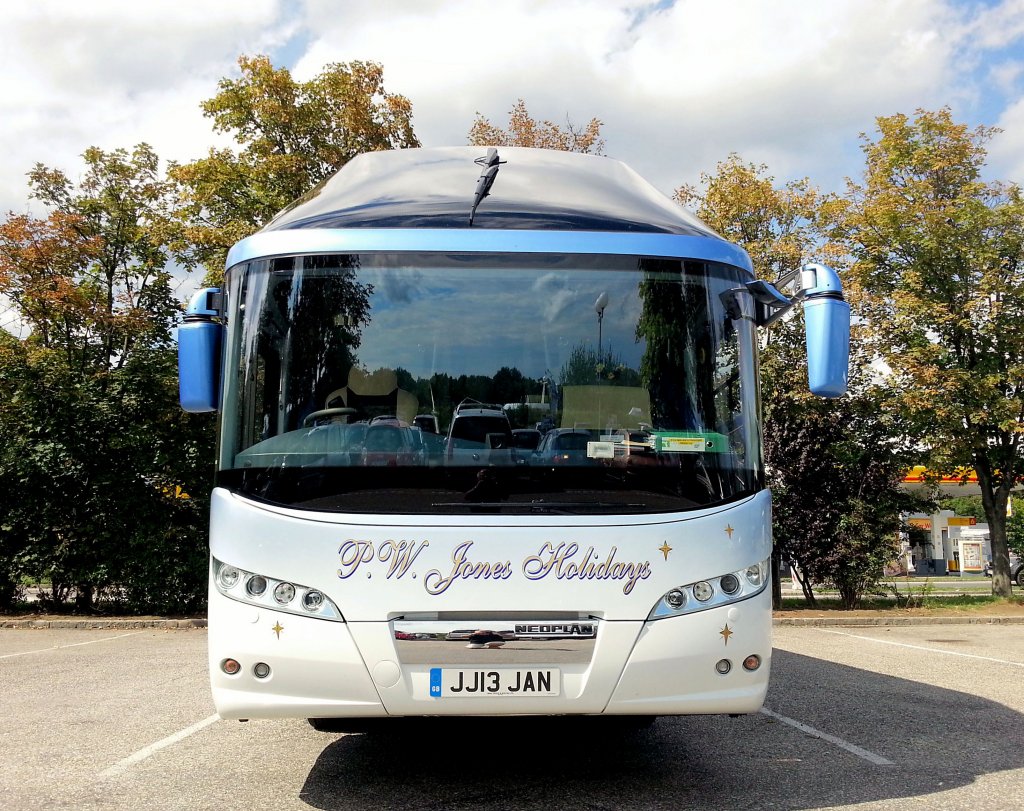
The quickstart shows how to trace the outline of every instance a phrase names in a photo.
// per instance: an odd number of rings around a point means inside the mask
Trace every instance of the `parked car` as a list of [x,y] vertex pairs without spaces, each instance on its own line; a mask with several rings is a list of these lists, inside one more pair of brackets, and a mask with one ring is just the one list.
[[542,433],[538,429],[523,428],[512,430],[512,451],[515,464],[520,465],[528,465],[542,438]]
[[419,414],[414,417],[413,422],[413,426],[420,428],[424,433],[438,434],[439,432],[437,417],[432,414]]
[[447,464],[452,465],[511,465],[513,461],[512,455],[513,439],[511,425],[507,416],[500,406],[484,404],[471,400],[465,400],[456,407],[450,427],[446,448]]
[[534,429],[524,428],[526,429],[514,429],[512,433],[513,435],[513,445],[515,449],[531,452],[536,450],[542,437],[541,431]]
[[588,444],[596,438],[590,430],[578,428],[557,428],[549,431],[544,435],[531,462],[535,465],[556,467],[563,466],[590,466],[599,464],[598,460],[587,455]]
[[404,466],[422,464],[422,449],[415,445],[409,428],[379,422],[368,426],[362,445],[362,466]]
[[[1019,588],[1024,588],[1024,561],[1011,559],[1010,578]],[[984,567],[983,573],[985,577],[993,577],[993,566],[991,561],[987,561]]]

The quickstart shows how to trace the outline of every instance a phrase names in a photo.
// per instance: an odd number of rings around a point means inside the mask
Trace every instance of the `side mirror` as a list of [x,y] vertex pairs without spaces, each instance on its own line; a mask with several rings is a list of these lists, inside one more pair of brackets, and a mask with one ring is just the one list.
[[833,269],[821,264],[813,263],[805,266],[802,271],[801,289],[805,322],[809,388],[814,395],[825,397],[840,397],[846,393],[848,381],[850,324],[850,307],[843,297],[841,281]]
[[219,396],[221,377],[221,355],[224,327],[220,321],[220,288],[207,288],[197,292],[188,305],[183,323],[178,328],[179,397],[181,406],[186,412],[199,413],[219,410]]

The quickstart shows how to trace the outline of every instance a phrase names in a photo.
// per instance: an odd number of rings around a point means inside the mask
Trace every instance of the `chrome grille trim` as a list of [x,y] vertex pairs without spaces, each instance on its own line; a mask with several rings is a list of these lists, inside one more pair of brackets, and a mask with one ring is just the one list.
[[493,616],[478,616],[473,620],[467,618],[425,619],[405,617],[391,621],[391,630],[399,660],[403,664],[428,664],[434,666],[562,664],[590,664],[599,634],[601,619],[588,616],[567,616],[559,611],[559,615],[527,616],[514,614],[506,619],[498,619]]

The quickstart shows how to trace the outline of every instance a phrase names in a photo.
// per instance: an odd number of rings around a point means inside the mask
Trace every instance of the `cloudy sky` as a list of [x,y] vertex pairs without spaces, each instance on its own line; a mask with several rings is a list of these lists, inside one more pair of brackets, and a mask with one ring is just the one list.
[[875,116],[949,105],[959,121],[1003,128],[990,147],[990,177],[1024,182],[1024,0],[775,0],[658,0],[207,0],[9,0],[0,4],[0,211],[40,211],[28,200],[24,175],[37,161],[76,174],[81,152],[91,144],[110,149],[146,141],[164,158],[187,160],[201,156],[216,141],[198,103],[214,94],[218,78],[235,75],[237,55],[265,53],[300,79],[312,78],[330,61],[373,60],[384,64],[386,89],[412,100],[416,133],[426,146],[463,144],[477,111],[502,125],[512,104],[521,96],[535,117],[582,125],[595,116],[604,121],[605,153],[626,161],[665,192],[697,178],[733,150],[749,161],[764,162],[779,181],[807,176],[827,190],[860,173],[859,133],[872,131]]

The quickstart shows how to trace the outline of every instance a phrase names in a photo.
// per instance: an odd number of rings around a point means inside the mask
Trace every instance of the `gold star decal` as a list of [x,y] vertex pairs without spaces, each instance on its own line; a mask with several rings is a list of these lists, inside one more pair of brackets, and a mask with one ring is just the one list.
[[730,637],[734,632],[729,627],[727,623],[724,628],[719,632],[724,640],[724,644],[727,646]]
[[660,548],[659,546],[659,550],[663,553],[665,559],[667,562],[668,555],[673,549],[668,544],[666,540]]
[[272,628],[276,635],[279,640],[280,634],[283,629],[284,631],[283,625],[282,627],[278,621]]
[[725,529],[725,531],[731,539],[732,535],[735,530],[735,529],[730,526],[732,525],[727,525]]

